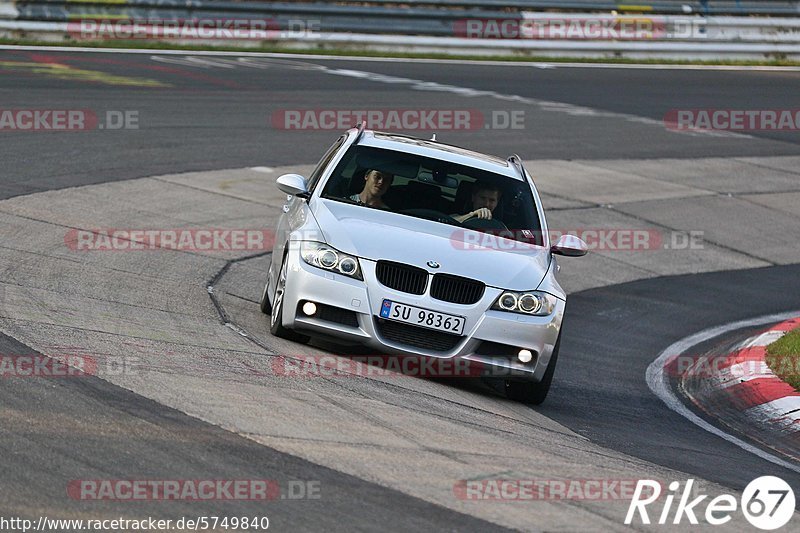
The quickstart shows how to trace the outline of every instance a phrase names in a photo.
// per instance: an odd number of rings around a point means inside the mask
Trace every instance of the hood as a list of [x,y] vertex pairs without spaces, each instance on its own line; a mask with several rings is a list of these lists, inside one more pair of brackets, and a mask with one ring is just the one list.
[[[346,253],[374,261],[382,259],[420,267],[432,273],[446,273],[480,280],[490,286],[519,291],[536,289],[546,274],[550,259],[549,252],[544,248],[526,244],[467,229],[390,212],[319,198],[314,204],[312,211],[328,244]],[[438,262],[441,268],[435,269],[427,266],[428,261]]]

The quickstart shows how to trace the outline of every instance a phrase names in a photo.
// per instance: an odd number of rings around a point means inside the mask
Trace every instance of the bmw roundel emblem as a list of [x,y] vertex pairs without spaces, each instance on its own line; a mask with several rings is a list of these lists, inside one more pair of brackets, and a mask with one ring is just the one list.
[[435,269],[440,267],[440,264],[437,262],[432,260],[427,262],[427,266],[428,266]]

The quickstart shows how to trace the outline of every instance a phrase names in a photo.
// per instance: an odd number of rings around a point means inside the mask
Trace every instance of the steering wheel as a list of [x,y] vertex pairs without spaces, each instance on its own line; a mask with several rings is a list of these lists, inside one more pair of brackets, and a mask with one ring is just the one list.
[[430,209],[409,209],[401,211],[401,213],[443,223],[452,224],[457,221],[450,216],[440,211]]
[[497,219],[483,219],[475,217],[468,219],[462,223],[463,226],[471,229],[480,230],[496,230],[509,231],[506,225],[501,221]]

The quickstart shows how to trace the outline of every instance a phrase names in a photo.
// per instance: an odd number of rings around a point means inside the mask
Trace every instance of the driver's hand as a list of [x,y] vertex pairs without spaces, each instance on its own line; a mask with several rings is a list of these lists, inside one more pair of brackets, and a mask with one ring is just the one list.
[[482,219],[492,219],[492,213],[490,209],[486,208],[481,208],[472,212],[475,217]]

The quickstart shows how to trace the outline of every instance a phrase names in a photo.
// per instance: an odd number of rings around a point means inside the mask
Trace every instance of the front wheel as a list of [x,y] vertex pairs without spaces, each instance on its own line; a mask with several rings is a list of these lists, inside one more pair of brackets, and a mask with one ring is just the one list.
[[506,380],[505,385],[506,396],[510,399],[516,401],[529,404],[538,405],[542,404],[546,398],[550,388],[557,362],[560,345],[561,334],[560,331],[547,368],[541,381],[537,383],[529,382]]
[[268,292],[270,284],[270,276],[268,276],[267,281],[262,292],[260,304],[260,308],[261,312],[267,315],[271,315],[272,307],[269,300],[268,296]]
[[305,343],[309,341],[310,337],[298,333],[283,326],[282,321],[284,298],[288,269],[287,257],[284,258],[276,285],[276,290],[273,299],[270,316],[270,331],[272,335],[296,342]]

